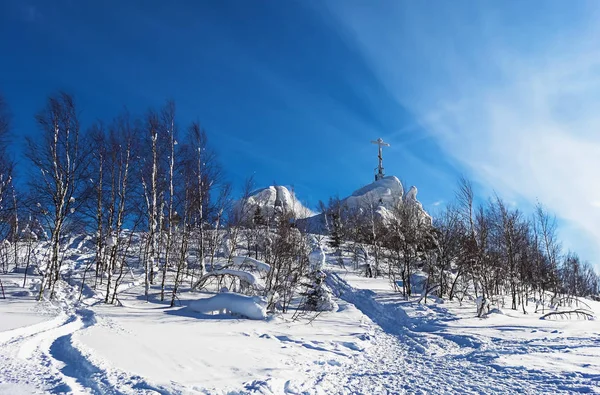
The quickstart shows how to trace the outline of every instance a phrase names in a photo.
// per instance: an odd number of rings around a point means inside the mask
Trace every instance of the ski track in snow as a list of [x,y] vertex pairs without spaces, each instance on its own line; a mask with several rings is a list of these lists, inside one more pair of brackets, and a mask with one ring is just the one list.
[[140,377],[127,375],[109,368],[96,366],[83,351],[79,349],[73,335],[82,330],[96,324],[95,313],[89,309],[77,309],[69,314],[61,313],[54,319],[38,324],[2,333],[0,340],[0,365],[2,369],[0,377],[0,394],[4,391],[2,385],[6,385],[9,391],[13,388],[9,385],[25,385],[28,391],[44,391],[35,393],[113,394],[139,394],[152,393],[167,394],[172,393],[162,388],[151,385]]
[[[94,364],[87,353],[80,349],[74,337],[76,333],[97,324],[94,310],[87,308],[75,308],[74,305],[89,306],[96,302],[93,292],[87,284],[83,289],[83,293],[87,298],[80,302],[73,302],[73,291],[82,285],[77,282],[66,299],[59,303],[60,311],[56,317],[37,324],[0,332],[0,394],[24,393],[110,394],[169,394],[178,392],[149,384],[145,379],[135,375],[131,376],[106,366],[101,367]],[[85,236],[71,240],[71,256],[77,268],[86,264],[89,258],[82,254],[80,249],[85,240]]]

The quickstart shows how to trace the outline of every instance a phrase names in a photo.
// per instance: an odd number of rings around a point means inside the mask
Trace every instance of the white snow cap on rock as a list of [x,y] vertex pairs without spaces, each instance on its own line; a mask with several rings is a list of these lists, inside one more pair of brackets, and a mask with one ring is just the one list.
[[404,197],[404,201],[406,202],[410,201],[411,202],[418,202],[416,196],[418,192],[417,187],[415,186],[411,186],[411,187]]
[[366,208],[372,204],[377,208],[377,212],[384,217],[391,215],[389,211],[400,204],[409,204],[416,205],[426,220],[431,223],[432,219],[424,210],[421,203],[417,199],[417,188],[413,185],[404,195],[404,189],[399,179],[394,176],[387,176],[363,187],[354,192],[352,195],[342,201],[349,209]]
[[244,201],[239,201],[236,206],[239,213],[243,216],[248,216],[252,217],[255,213],[257,208],[260,208],[261,214],[264,217],[272,216],[275,212],[292,212],[296,218],[307,218],[316,214],[306,207],[297,199],[292,191],[283,186],[270,186],[253,192],[246,200],[244,205]]
[[421,213],[423,218],[431,224],[432,223],[432,219],[430,215],[423,209],[422,205],[417,199],[417,193],[418,191],[416,186],[412,186],[409,190],[405,195],[403,200],[405,204],[411,204],[416,205]]
[[396,176],[388,176],[367,185],[357,190],[350,196],[342,201],[351,209],[359,207],[364,207],[372,202],[376,206],[381,206],[390,209],[397,205],[402,199],[404,193],[402,184]]
[[[402,183],[396,176],[388,176],[360,188],[341,201],[341,204],[351,211],[356,210],[369,211],[372,206],[376,213],[385,219],[393,217],[393,212],[394,208],[401,204],[411,204],[416,205],[424,220],[430,224],[432,223],[432,218],[423,208],[421,204],[417,199],[417,188],[412,186],[405,195]],[[297,221],[298,226],[313,232],[323,232],[324,226],[323,212],[312,217]]]

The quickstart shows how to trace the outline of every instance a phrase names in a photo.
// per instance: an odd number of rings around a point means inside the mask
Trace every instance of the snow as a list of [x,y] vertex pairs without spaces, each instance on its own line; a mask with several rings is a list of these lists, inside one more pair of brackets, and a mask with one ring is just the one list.
[[242,280],[249,285],[256,285],[258,282],[256,276],[250,272],[238,270],[228,269],[218,269],[220,270],[215,270],[205,273],[199,281],[200,282],[208,278],[216,276],[227,275],[233,276],[238,278]]
[[[516,393],[549,394],[600,393],[600,322],[588,320],[540,320],[531,303],[527,315],[504,307],[503,314],[489,314],[477,319],[475,300],[437,302],[433,296],[426,304],[417,302],[419,294],[408,300],[393,290],[388,278],[368,278],[327,263],[328,254],[316,248],[310,264],[322,264],[326,285],[336,309],[300,319],[293,319],[294,311],[267,316],[263,299],[230,293],[191,292],[185,288],[175,308],[158,299],[159,286],[151,286],[149,302],[144,296],[144,287],[132,276],[124,280],[119,297],[122,307],[103,305],[100,294],[85,286],[83,301],[77,302],[79,289],[76,275],[71,285],[61,282],[56,303],[36,302],[36,285],[40,279],[39,273],[32,275],[24,289],[20,273],[0,274],[8,298],[0,301],[0,393],[15,394],[49,393],[200,394],[460,394]],[[81,239],[74,238],[68,243],[74,247],[65,254],[65,268],[77,272],[94,258]],[[269,271],[262,262],[238,257],[234,268],[220,269],[235,273],[243,265],[261,274]],[[597,317],[600,310],[600,302],[585,300]],[[423,278],[423,273],[414,273],[413,285]],[[223,309],[235,314],[209,314]],[[257,278],[256,272],[242,271]]]
[[226,314],[235,314],[246,318],[258,320],[267,318],[266,309],[266,301],[260,297],[256,296],[249,296],[233,293],[226,292],[215,295],[209,298],[201,299],[191,302],[187,307],[196,312],[208,314],[215,312],[223,312]]
[[320,247],[312,251],[309,255],[309,260],[312,270],[320,270],[324,267],[326,260],[326,256],[324,251]]
[[255,213],[257,208],[259,208],[262,216],[266,218],[273,216],[276,211],[292,212],[296,218],[306,218],[316,215],[311,210],[303,205],[289,189],[283,186],[269,186],[252,192],[245,202],[238,202],[236,206],[242,217],[252,217]]
[[362,207],[364,207],[372,202],[376,206],[374,207],[382,206],[389,209],[394,207],[402,200],[403,192],[403,186],[397,177],[393,176],[387,176],[363,187],[353,192],[351,196],[347,197],[342,201],[351,209]]
[[112,235],[106,238],[106,246],[107,248],[111,248],[117,245],[117,240],[116,236]]
[[[484,319],[475,318],[475,305],[447,301],[443,304],[414,304],[391,291],[386,279],[373,279],[363,278],[351,273],[334,273],[329,280],[341,298],[353,304],[375,322],[386,334],[374,337],[385,344],[387,335],[395,336],[401,343],[392,342],[377,360],[381,367],[372,366],[373,370],[390,370],[404,376],[411,386],[407,389],[399,379],[394,388],[407,390],[411,393],[572,393],[579,392],[596,393],[600,391],[597,384],[600,361],[598,326],[590,321],[575,321],[547,324],[540,324],[539,316],[512,311],[507,315],[496,314]],[[596,311],[600,308],[600,304],[595,304]]]
[[[44,311],[40,312],[37,308],[36,303],[32,297],[18,297],[9,300],[8,304],[4,299],[0,305],[0,315],[2,318],[0,321],[0,343],[7,341],[17,336],[26,333],[33,333],[38,330],[51,326],[61,321],[64,316],[59,315],[57,311]],[[5,290],[8,287],[4,284]],[[14,295],[16,291],[11,292]]]
[[[373,210],[385,220],[393,217],[393,210],[401,204],[407,204],[416,205],[418,211],[426,222],[432,224],[432,218],[423,208],[421,203],[417,199],[417,188],[413,185],[405,195],[404,189],[399,179],[394,176],[388,176],[362,187],[355,191],[349,196],[341,200],[342,205],[351,211],[359,210],[366,212]],[[311,232],[325,232],[324,225],[323,213],[297,221],[299,227]]]

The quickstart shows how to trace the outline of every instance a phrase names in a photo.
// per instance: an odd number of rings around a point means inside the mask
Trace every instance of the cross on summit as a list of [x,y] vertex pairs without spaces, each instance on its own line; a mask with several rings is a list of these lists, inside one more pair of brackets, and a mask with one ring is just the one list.
[[375,175],[375,180],[377,181],[383,178],[384,178],[384,169],[382,164],[383,160],[382,155],[382,147],[385,146],[389,147],[391,145],[388,143],[384,142],[382,138],[378,138],[377,140],[373,141],[370,142],[377,145],[378,145],[378,167],[374,170],[377,170],[377,173]]

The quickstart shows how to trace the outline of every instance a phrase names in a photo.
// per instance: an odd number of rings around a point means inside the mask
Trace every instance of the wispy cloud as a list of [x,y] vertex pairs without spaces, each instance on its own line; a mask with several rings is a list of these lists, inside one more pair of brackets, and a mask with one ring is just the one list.
[[[600,33],[594,21],[600,5],[581,3],[585,8],[576,12],[578,19],[566,18],[570,25],[563,25],[533,11],[530,19],[516,16],[513,26],[503,22],[508,15],[484,9],[473,11],[450,9],[431,12],[421,9],[357,10],[351,6],[333,10],[348,28],[347,34],[354,39],[378,75],[392,87],[398,101],[412,110],[425,128],[431,131],[446,154],[464,167],[476,181],[509,200],[541,201],[559,216],[566,225],[560,229],[566,246],[580,250],[584,258],[600,263],[600,111]],[[562,12],[554,6],[548,13]],[[542,25],[546,22],[550,24],[547,32]],[[525,10],[509,10],[523,14]]]

